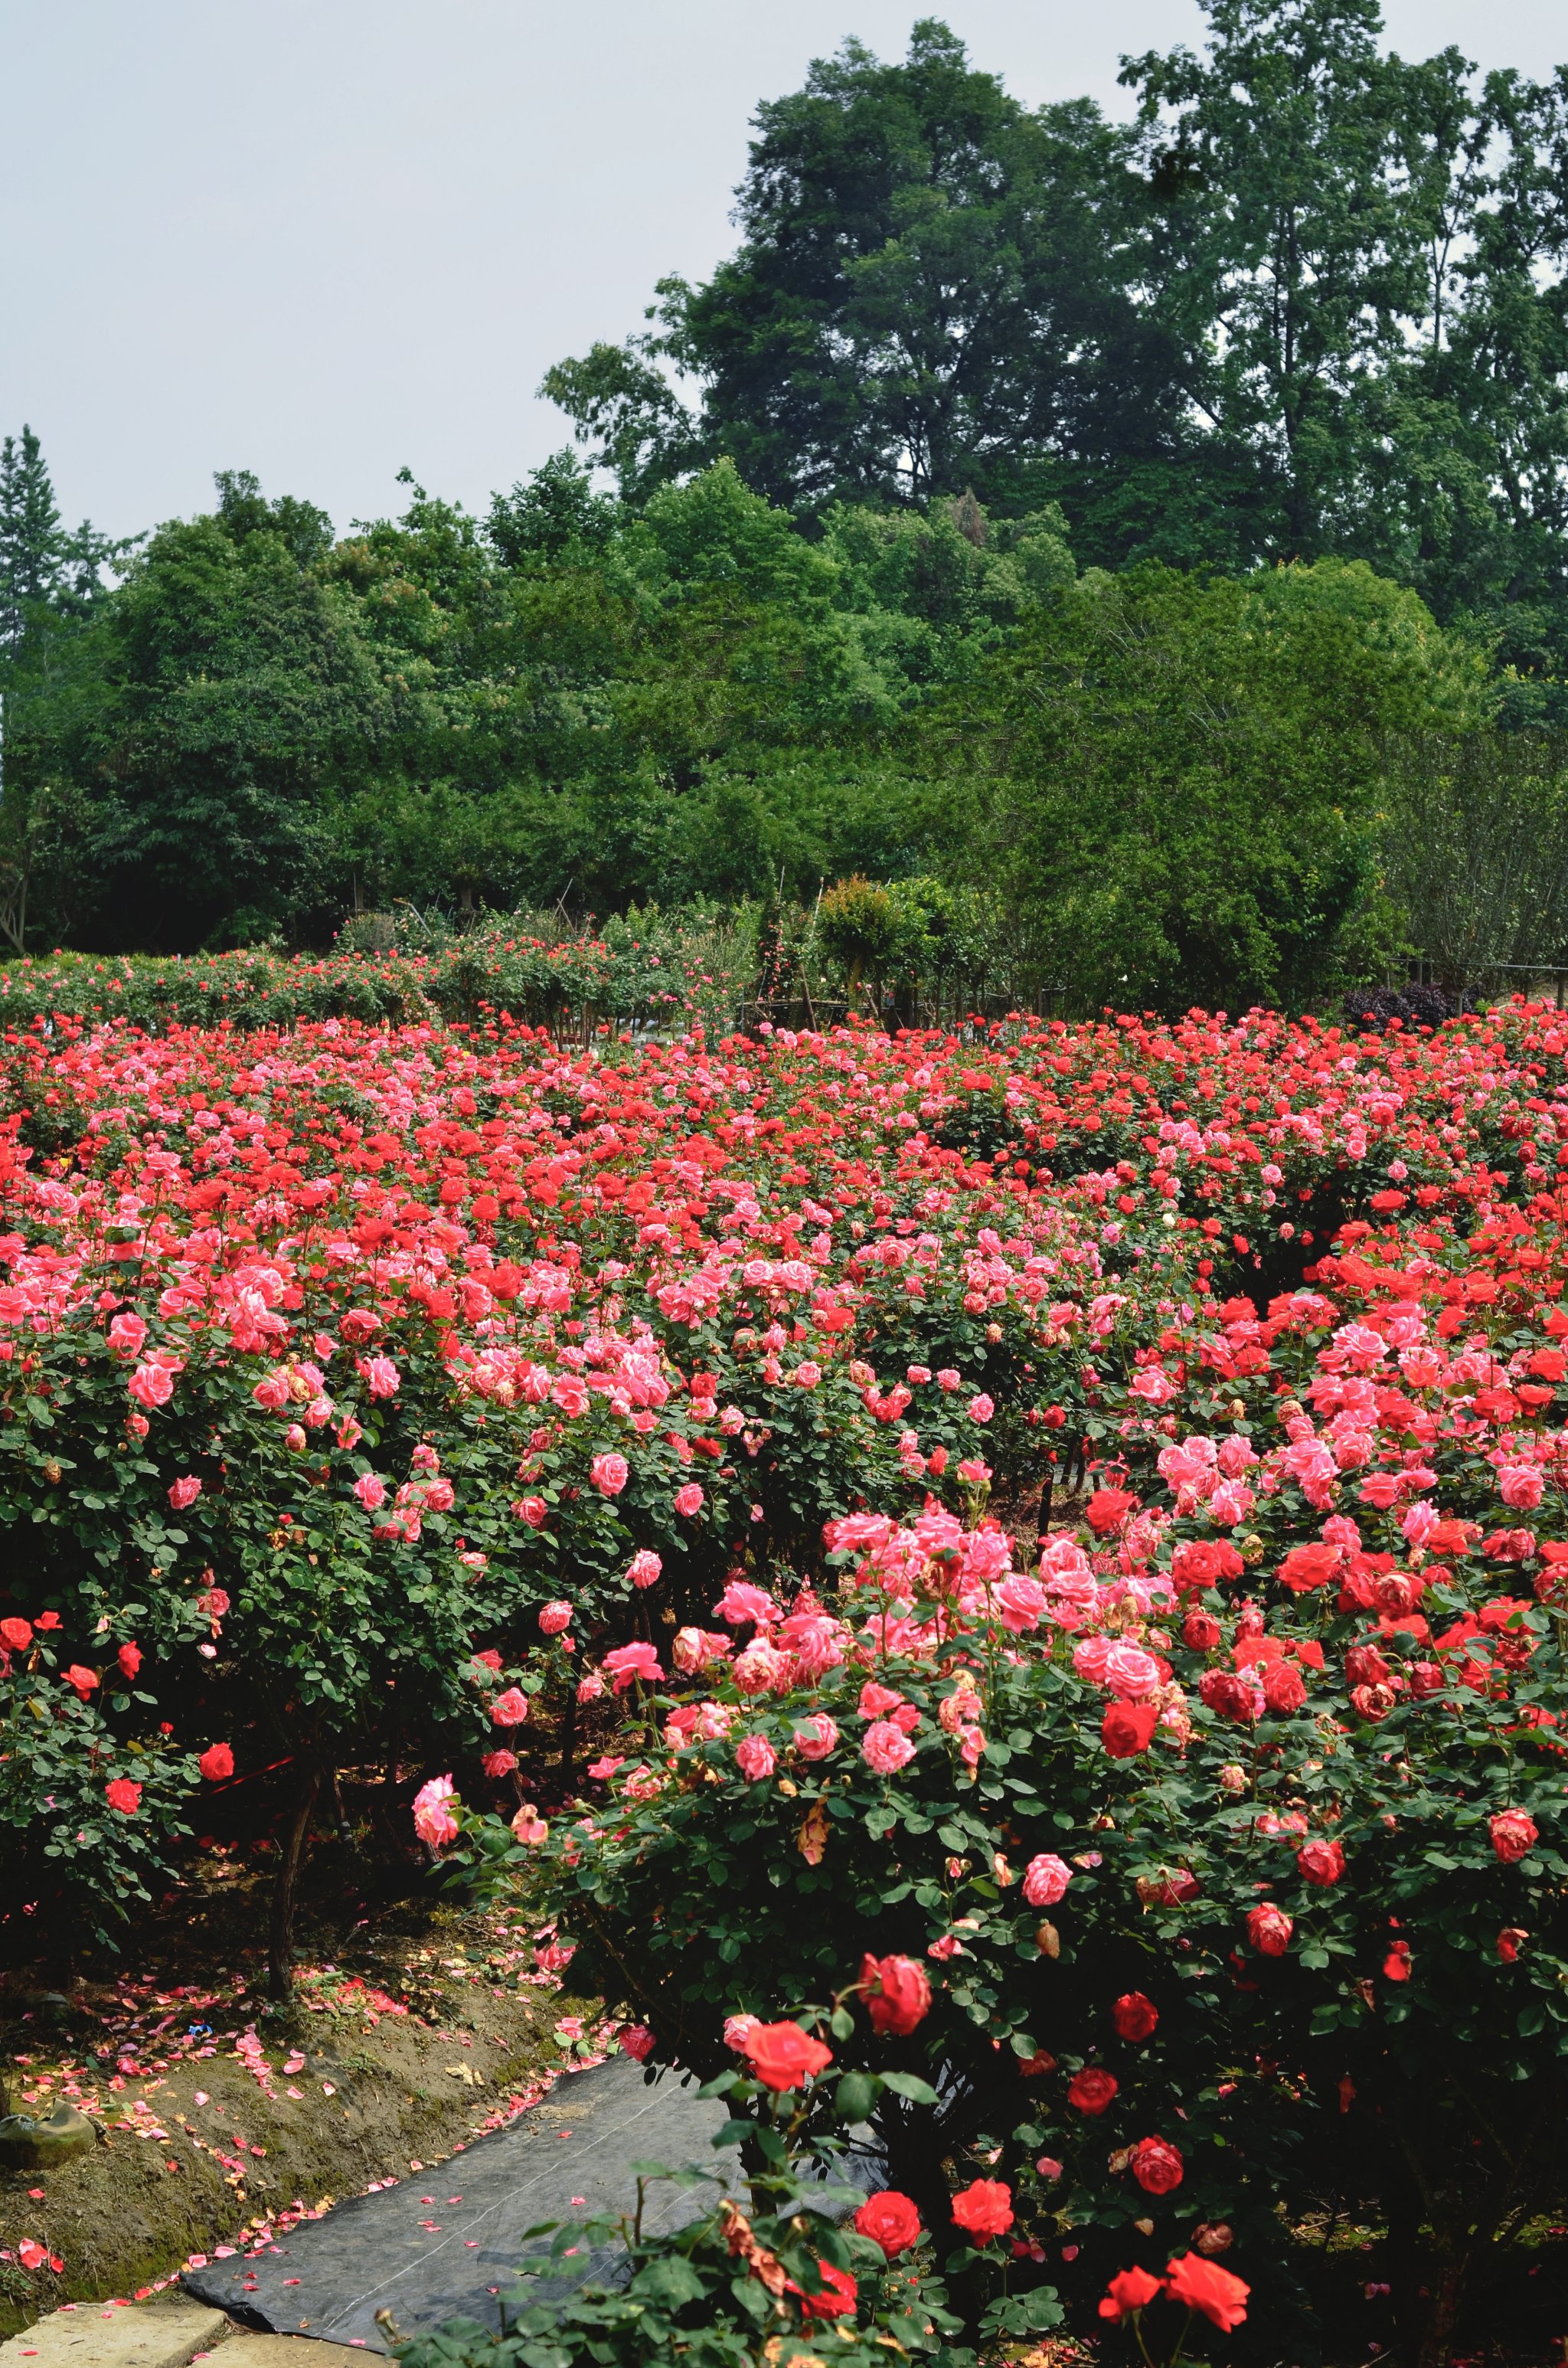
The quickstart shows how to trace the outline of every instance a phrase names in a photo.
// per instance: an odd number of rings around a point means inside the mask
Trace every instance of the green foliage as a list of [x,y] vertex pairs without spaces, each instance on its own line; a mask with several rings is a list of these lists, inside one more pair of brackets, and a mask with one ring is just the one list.
[[888,64],[856,41],[812,65],[801,90],[762,105],[736,211],[740,245],[705,284],[662,280],[654,330],[552,370],[544,386],[631,499],[726,453],[769,498],[817,518],[843,502],[925,506],[969,488],[1013,517],[1059,498],[1082,558],[1111,567],[1145,558],[1244,572],[1262,563],[1356,556],[1417,590],[1445,622],[1482,618],[1528,685],[1536,718],[1555,713],[1568,645],[1562,495],[1568,432],[1562,163],[1568,147],[1568,85],[1501,70],[1482,82],[1455,48],[1417,63],[1384,54],[1379,0],[1205,0],[1206,45],[1123,60],[1137,120],[1118,126],[1088,100],[1025,108],[934,18],[916,23],[904,61]]
[[1378,794],[1389,737],[1481,712],[1483,669],[1437,632],[1417,600],[1358,566],[1327,562],[1235,584],[1146,566],[1115,579],[1094,574],[1039,617],[989,666],[969,713],[994,778],[988,842],[1010,911],[1032,938],[1044,978],[1074,1007],[1116,1000],[1172,1011],[1195,1004],[1236,1009],[1255,1001],[1302,1002],[1375,959],[1393,917],[1377,897]]

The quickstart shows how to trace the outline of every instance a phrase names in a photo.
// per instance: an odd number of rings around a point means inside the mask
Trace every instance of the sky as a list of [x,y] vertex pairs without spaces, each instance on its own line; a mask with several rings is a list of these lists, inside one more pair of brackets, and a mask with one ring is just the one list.
[[[0,156],[0,432],[29,423],[41,437],[63,514],[121,535],[209,506],[215,469],[251,468],[267,490],[318,501],[341,529],[400,507],[397,471],[478,509],[571,438],[568,423],[535,392],[551,362],[634,329],[661,274],[703,277],[734,243],[729,214],[756,101],[798,87],[810,63],[854,34],[884,57],[903,56],[915,15],[942,12],[981,64],[1028,105],[1087,93],[1119,113],[1118,54],[1201,40],[1194,0],[0,0],[0,40],[10,99]],[[1454,41],[1483,67],[1509,64],[1543,77],[1568,51],[1562,0],[1385,0],[1391,46],[1421,56]]]

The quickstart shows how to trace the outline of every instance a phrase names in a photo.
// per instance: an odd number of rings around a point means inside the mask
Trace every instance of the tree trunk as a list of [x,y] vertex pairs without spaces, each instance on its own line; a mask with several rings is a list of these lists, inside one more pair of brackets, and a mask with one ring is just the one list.
[[271,1910],[269,1957],[269,1993],[275,2001],[285,2005],[291,1998],[293,1987],[293,1937],[298,1879],[311,1818],[321,1781],[320,1769],[307,1771],[288,1829],[274,1889]]

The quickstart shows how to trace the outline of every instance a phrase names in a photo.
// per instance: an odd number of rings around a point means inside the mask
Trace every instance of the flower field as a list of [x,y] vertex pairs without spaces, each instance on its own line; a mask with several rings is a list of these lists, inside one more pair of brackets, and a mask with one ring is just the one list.
[[647,2061],[689,2067],[732,2094],[759,2180],[869,2119],[886,2148],[885,2182],[858,2229],[824,2232],[807,2281],[753,2229],[690,2240],[684,2307],[903,2328],[906,2348],[1102,2328],[1185,2300],[1216,2328],[1322,2329],[1346,2224],[1381,2230],[1385,2335],[1437,2360],[1497,2264],[1555,2212],[1568,1975],[1562,1716],[1568,1334],[1558,1161],[1568,1167],[1568,1023],[1517,1004],[1426,1032],[1362,1037],[1277,1015],[1000,1025],[969,1042],[862,1030],[562,1048],[501,1019],[139,1030],[58,1015],[7,1034],[0,1222],[0,1695],[6,1948],[37,1953],[64,1930],[122,1945],[217,1816],[255,1815],[275,1850],[274,1986],[288,1991],[293,1883],[319,1803],[415,1799],[425,1851],[475,1879],[541,1891]]

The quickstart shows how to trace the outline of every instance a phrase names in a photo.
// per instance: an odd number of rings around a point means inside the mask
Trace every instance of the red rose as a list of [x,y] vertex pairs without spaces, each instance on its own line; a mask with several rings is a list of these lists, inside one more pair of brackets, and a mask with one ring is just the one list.
[[1131,2167],[1135,2180],[1145,2192],[1157,2195],[1168,2194],[1183,2182],[1184,2173],[1183,2157],[1176,2146],[1159,2137],[1152,2136],[1141,2140],[1133,2150]]
[[129,1682],[133,1682],[138,1674],[143,1658],[140,1646],[132,1640],[120,1645],[117,1653],[118,1663],[124,1679]]
[[878,2035],[905,2035],[915,2028],[931,2008],[930,1984],[921,1965],[907,1957],[893,1955],[879,1960],[868,1953],[863,1958],[859,1985],[873,2027]]
[[832,2319],[855,2312],[858,2299],[858,2284],[853,2275],[820,2260],[817,2266],[823,2283],[817,2293],[808,2294],[791,2280],[786,2288],[797,2297],[803,2316],[809,2319]]
[[1499,1960],[1504,1963],[1510,1964],[1517,1962],[1521,1945],[1528,1939],[1528,1931],[1521,1928],[1504,1928],[1497,1936],[1496,1950]]
[[1489,1823],[1494,1850],[1503,1863],[1514,1863],[1523,1858],[1535,1844],[1539,1837],[1539,1830],[1534,1821],[1526,1812],[1515,1809],[1503,1811],[1494,1816]]
[[871,2194],[854,2214],[854,2225],[858,2231],[879,2245],[889,2260],[895,2258],[914,2245],[921,2236],[921,2225],[917,2210],[911,2199],[897,2191],[888,2190]]
[[1085,2067],[1074,2078],[1067,2093],[1068,2102],[1076,2110],[1088,2115],[1097,2116],[1107,2110],[1118,2093],[1119,2084],[1114,2076],[1099,2067]]
[[1392,1675],[1391,1666],[1379,1649],[1371,1645],[1361,1645],[1349,1647],[1346,1656],[1346,1683],[1352,1687],[1364,1684],[1386,1685]]
[[1330,1887],[1338,1883],[1345,1873],[1346,1860],[1343,1846],[1339,1841],[1320,1839],[1310,1840],[1297,1852],[1297,1865],[1306,1883],[1320,1887]]
[[110,1806],[124,1815],[131,1816],[138,1813],[142,1788],[140,1782],[123,1778],[109,1781],[105,1789],[106,1797]]
[[0,1621],[0,1643],[11,1651],[21,1652],[27,1650],[32,1642],[33,1633],[31,1623],[21,1617],[8,1617]]
[[952,2198],[952,2220],[982,2242],[1005,2232],[1013,2223],[1010,2188],[1006,2182],[978,2180]]
[[1090,1497],[1085,1508],[1085,1519],[1096,1536],[1105,1536],[1114,1531],[1137,1506],[1138,1498],[1129,1491],[1115,1489],[1096,1489]]
[[1106,2319],[1120,2321],[1135,2315],[1159,2296],[1164,2290],[1162,2281],[1139,2267],[1119,2272],[1110,2282],[1106,2295],[1098,2305],[1099,2315]]
[[1108,1706],[1102,1723],[1102,1744],[1108,1757],[1123,1759],[1140,1755],[1150,1748],[1158,1722],[1158,1706],[1153,1702],[1137,1703],[1116,1700]]
[[1293,1930],[1293,1918],[1273,1905],[1260,1905],[1250,1911],[1247,1918],[1248,1938],[1260,1953],[1273,1957],[1282,1956],[1288,1950]]
[[1294,1592],[1306,1592],[1326,1585],[1335,1577],[1341,1563],[1341,1550],[1325,1543],[1314,1542],[1293,1548],[1287,1555],[1278,1573],[1280,1582]]
[[792,2021],[767,2024],[757,2023],[746,2034],[744,2049],[763,2085],[778,2092],[790,2089],[822,2070],[832,2059],[831,2050],[804,2032]]
[[1237,1723],[1251,1724],[1258,1718],[1263,1703],[1263,1693],[1256,1680],[1238,1672],[1217,1668],[1204,1671],[1199,1688],[1199,1698],[1206,1707]]
[[1277,1662],[1265,1670],[1263,1681],[1264,1697],[1267,1706],[1278,1714],[1288,1715],[1301,1710],[1307,1699],[1306,1685],[1297,1668],[1284,1662]]
[[1131,1992],[1119,1997],[1115,2002],[1112,2009],[1115,2025],[1120,2037],[1131,2042],[1140,2042],[1151,2036],[1158,2024],[1158,2009],[1142,1992]]
[[[1221,1641],[1221,1623],[1212,1614],[1205,1611],[1195,1609],[1188,1611],[1185,1619],[1182,1632],[1184,1643],[1192,1649],[1206,1652],[1214,1650]],[[1122,2275],[1142,2277],[1145,2273],[1139,2270]]]
[[1215,1585],[1221,1580],[1241,1577],[1244,1568],[1241,1554],[1226,1541],[1187,1541],[1177,1545],[1173,1555],[1170,1577],[1178,1592],[1187,1593]]
[[1248,2284],[1212,2261],[1192,2252],[1167,2262],[1168,2291],[1172,2298],[1200,2313],[1223,2331],[1230,2331],[1246,2317],[1245,2303],[1250,2291]]
[[233,1775],[234,1764],[232,1749],[226,1743],[219,1743],[210,1747],[199,1756],[198,1765],[204,1779],[210,1782],[220,1781]]

